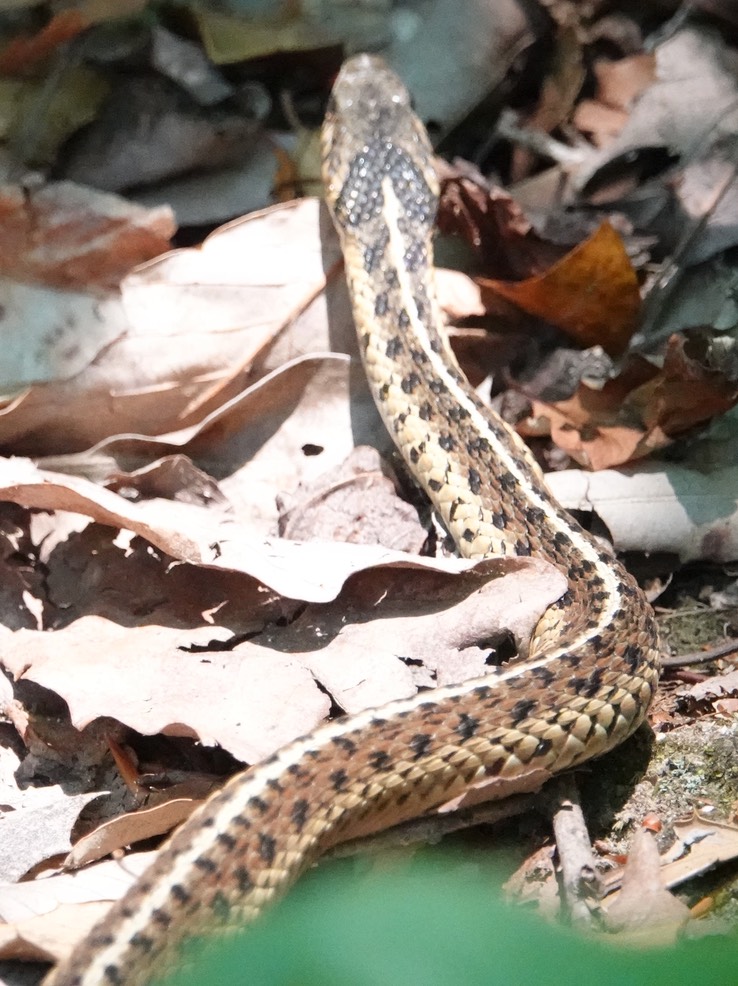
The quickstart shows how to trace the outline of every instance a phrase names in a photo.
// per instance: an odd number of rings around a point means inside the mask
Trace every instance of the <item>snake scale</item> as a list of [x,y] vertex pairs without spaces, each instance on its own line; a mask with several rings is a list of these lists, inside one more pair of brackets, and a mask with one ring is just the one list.
[[324,175],[327,201],[341,239],[359,343],[370,387],[390,434],[464,556],[477,559],[494,553],[544,556],[568,576],[568,591],[544,616],[533,636],[528,657],[477,678],[325,724],[254,768],[237,775],[193,814],[109,915],[46,980],[47,986],[131,986],[148,983],[167,972],[179,943],[196,932],[248,922],[285,891],[322,852],[339,841],[414,817],[486,778],[511,778],[535,767],[557,772],[604,753],[628,737],[643,719],[658,680],[658,639],[653,613],[632,577],[577,525],[547,492],[539,469],[516,434],[484,406],[463,377],[445,340],[432,275],[432,232],[438,191],[428,139],[398,78],[376,57],[361,54],[346,62],[336,81],[323,131]]

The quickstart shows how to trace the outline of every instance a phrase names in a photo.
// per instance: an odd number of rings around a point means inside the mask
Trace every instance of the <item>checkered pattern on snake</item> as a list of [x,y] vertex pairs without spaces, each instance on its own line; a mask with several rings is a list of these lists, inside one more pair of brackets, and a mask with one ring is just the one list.
[[102,922],[46,982],[55,986],[139,986],[168,970],[179,942],[197,932],[251,921],[327,848],[343,839],[412,818],[487,778],[514,778],[537,768],[557,772],[606,752],[626,738],[643,719],[658,679],[658,639],[653,613],[633,579],[548,494],[540,471],[517,436],[479,400],[461,373],[445,339],[433,284],[431,235],[438,196],[429,143],[399,79],[378,59],[364,54],[346,62],[336,82],[323,132],[326,197],[342,242],[359,343],[369,383],[388,430],[464,556],[478,559],[495,553],[544,556],[566,574],[569,590],[544,616],[534,634],[528,656],[479,679],[420,693],[416,697],[327,723],[254,768],[234,777],[181,827],[148,870]]

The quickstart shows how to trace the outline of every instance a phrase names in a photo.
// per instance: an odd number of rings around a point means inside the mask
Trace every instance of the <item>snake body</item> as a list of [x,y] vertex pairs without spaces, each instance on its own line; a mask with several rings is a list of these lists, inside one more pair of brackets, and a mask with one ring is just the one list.
[[427,692],[321,726],[249,771],[237,775],[191,816],[134,886],[46,982],[55,986],[133,986],[150,982],[169,968],[178,945],[189,936],[217,926],[242,925],[255,917],[327,848],[346,838],[414,817],[486,778],[511,778],[536,768],[557,772],[607,751],[626,738],[642,721],[658,679],[658,640],[653,613],[633,579],[577,525],[547,493],[541,473],[517,436],[481,403],[461,373],[445,341],[432,278],[432,230],[438,191],[427,137],[398,78],[378,58],[364,55],[348,60],[337,79],[323,132],[326,194],[341,239],[361,352],[376,403],[394,440],[464,556],[477,559],[494,553],[544,556],[568,577],[568,592],[545,615],[534,634],[528,657],[481,678]]

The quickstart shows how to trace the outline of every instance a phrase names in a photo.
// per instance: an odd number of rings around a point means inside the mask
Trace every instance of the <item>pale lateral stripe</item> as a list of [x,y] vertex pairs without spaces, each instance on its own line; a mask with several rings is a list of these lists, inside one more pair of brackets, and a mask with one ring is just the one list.
[[[389,176],[384,176],[382,188],[389,239],[388,244],[393,266],[397,273],[403,303],[419,345],[428,355],[436,375],[442,379],[458,404],[468,412],[479,435],[485,438],[493,448],[497,457],[525,489],[527,499],[544,511],[551,518],[551,504],[531,486],[507,447],[499,441],[465,390],[449,373],[442,355],[432,349],[427,329],[419,315],[412,285],[405,266],[406,245],[403,241],[399,223],[401,216],[400,206]],[[607,586],[608,604],[599,615],[600,625],[607,627],[619,605],[618,583],[614,571],[601,563],[593,543],[568,526],[563,529],[582,556],[591,560]],[[566,646],[547,653],[542,660],[519,666],[507,675],[502,675],[498,680],[515,677],[523,670],[546,666],[566,651],[574,650],[589,639],[594,631],[588,631],[568,642]],[[435,304],[435,297],[428,300]]]

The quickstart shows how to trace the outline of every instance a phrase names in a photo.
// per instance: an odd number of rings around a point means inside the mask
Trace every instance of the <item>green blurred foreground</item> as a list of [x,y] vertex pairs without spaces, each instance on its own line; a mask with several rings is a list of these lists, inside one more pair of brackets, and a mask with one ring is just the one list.
[[495,883],[467,867],[450,871],[442,860],[356,879],[349,866],[329,865],[305,877],[285,901],[254,928],[205,949],[186,970],[166,981],[166,986],[202,986],[203,982],[226,986],[394,986],[587,986],[738,986],[738,937],[707,937],[668,949],[632,951],[585,939],[561,927],[551,926],[527,911],[504,904],[495,897]]

